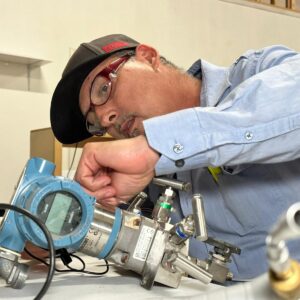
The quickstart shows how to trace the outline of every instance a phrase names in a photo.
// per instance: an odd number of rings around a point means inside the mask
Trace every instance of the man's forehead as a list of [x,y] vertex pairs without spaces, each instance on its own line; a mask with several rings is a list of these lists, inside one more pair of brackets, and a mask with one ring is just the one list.
[[99,72],[100,72],[106,67],[114,60],[119,56],[116,55],[112,55],[107,58],[99,63],[95,68],[90,71],[83,83],[84,85],[87,82],[92,81],[94,81],[93,80]]
[[95,69],[100,71],[106,67],[112,62],[121,56],[120,54],[116,53],[112,55],[107,58],[98,64],[93,70],[95,70]]

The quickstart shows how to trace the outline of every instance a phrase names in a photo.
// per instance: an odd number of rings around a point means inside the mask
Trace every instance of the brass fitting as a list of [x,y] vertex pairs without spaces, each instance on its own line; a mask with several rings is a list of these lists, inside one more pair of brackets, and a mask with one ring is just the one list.
[[285,271],[281,273],[275,273],[272,269],[269,273],[270,283],[272,288],[276,294],[280,297],[284,299],[299,299],[300,297],[300,265],[297,261],[293,260],[290,260],[290,264],[289,268]]

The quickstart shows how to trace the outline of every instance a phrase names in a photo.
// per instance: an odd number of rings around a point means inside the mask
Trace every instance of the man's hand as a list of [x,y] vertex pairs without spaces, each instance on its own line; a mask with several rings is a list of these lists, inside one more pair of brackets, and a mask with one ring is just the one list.
[[97,202],[107,207],[116,206],[121,202],[127,201],[145,188],[150,182],[154,176],[154,171],[155,165],[159,158],[159,154],[150,148],[144,136],[139,136],[134,138],[114,141],[90,143],[86,144],[83,150],[75,176],[75,180],[79,182],[86,191],[97,199]]

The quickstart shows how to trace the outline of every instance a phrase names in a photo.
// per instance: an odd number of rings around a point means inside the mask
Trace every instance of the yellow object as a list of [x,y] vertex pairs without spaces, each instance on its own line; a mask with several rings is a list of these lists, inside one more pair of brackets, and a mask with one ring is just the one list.
[[218,175],[221,174],[222,171],[220,167],[210,167],[209,165],[208,169],[211,174],[213,177],[216,183],[217,182],[218,184]]
[[278,274],[277,274],[273,272],[271,270],[269,274],[271,286],[275,293],[284,299],[299,299],[300,297],[300,266],[298,262],[294,260],[291,260],[290,268],[286,271],[282,273]]

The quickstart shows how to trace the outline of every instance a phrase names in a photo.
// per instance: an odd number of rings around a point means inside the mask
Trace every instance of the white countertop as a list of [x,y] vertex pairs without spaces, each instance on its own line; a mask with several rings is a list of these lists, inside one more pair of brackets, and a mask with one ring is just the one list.
[[[225,299],[236,300],[253,300],[264,299],[269,300],[278,299],[269,288],[267,273],[251,282],[239,284],[229,287],[224,287],[213,284],[206,285],[194,279],[184,277],[181,282],[180,286],[176,289],[164,286],[156,283],[151,290],[147,290],[140,286],[140,281],[141,277],[136,273],[111,266],[109,272],[101,277],[86,274],[70,272],[71,273],[55,273],[52,283],[49,288],[43,299],[48,300],[55,300],[66,299],[74,300],[78,299],[93,300],[99,299],[110,300],[116,299],[121,300],[129,299],[132,300],[157,299],[161,300],[168,299],[188,299],[221,300]],[[37,295],[45,281],[47,272],[47,267],[41,264],[30,262],[31,266],[28,279],[24,288],[20,290],[16,290],[5,286],[4,282],[0,280],[0,299],[11,300],[32,300]],[[94,258],[83,256],[88,271],[101,272],[106,269],[102,266],[104,262]],[[61,268],[61,262],[56,266]]]
[[[49,288],[43,299],[52,300],[56,300],[65,298],[74,300],[81,299],[97,300],[102,299],[108,300],[113,299],[140,299],[165,299],[178,298],[187,299],[187,297],[201,294],[224,287],[212,284],[206,285],[196,280],[189,278],[183,278],[179,288],[175,289],[158,284],[155,284],[151,290],[147,290],[140,286],[141,276],[131,271],[125,270],[111,266],[109,272],[102,277],[86,274],[72,272],[64,273],[55,273],[52,283]],[[5,283],[0,281],[0,299],[15,300],[32,300],[37,295],[45,281],[47,273],[47,267],[41,264],[30,263],[32,264],[26,284],[24,288],[20,290],[13,289],[5,286]],[[86,270],[97,272],[105,271],[105,267],[100,267],[105,263],[95,258],[83,257],[86,264]],[[62,264],[59,264],[60,269]]]

